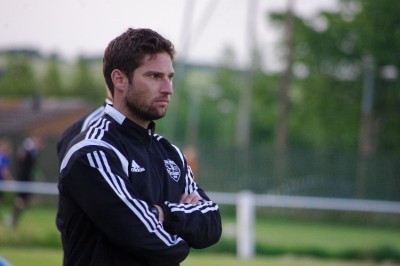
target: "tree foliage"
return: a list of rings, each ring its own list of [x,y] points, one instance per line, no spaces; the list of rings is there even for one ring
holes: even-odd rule
[[[52,55],[47,61],[47,66],[40,88],[41,93],[45,96],[58,96],[65,95],[65,89],[62,81],[59,64],[59,61],[56,55]]]
[[[0,77],[0,82],[1,94],[5,96],[10,96],[14,97],[22,95],[30,96],[34,94],[37,89],[37,86],[35,76],[32,65],[32,61],[29,57],[22,55],[13,56],[9,54],[6,58],[6,64],[7,68],[4,69],[2,74]]]
[[[0,95],[4,97],[29,97],[33,95],[40,96],[65,96],[82,97],[96,103],[100,103],[104,101],[105,95],[105,87],[103,78],[101,74],[101,60],[90,60],[80,56],[75,66],[64,62],[55,54],[48,58],[44,57],[37,53],[26,53],[23,49],[22,51],[4,52],[0,52]]]
[[[96,81],[92,72],[90,61],[82,56],[80,56],[77,61],[74,69],[75,69],[72,80],[71,85],[70,94],[80,96],[91,100],[97,102],[102,102],[106,95],[104,82],[100,83]]]
[[[374,152],[387,151],[400,152],[400,81],[399,77],[400,61],[400,6],[390,0],[338,0],[339,5],[337,10],[323,11],[311,18],[295,16],[293,42],[293,73],[289,93],[290,102],[289,143],[291,148],[306,147],[317,149],[344,150],[357,151],[360,144],[360,135],[365,128],[370,129],[368,141],[374,145]],[[184,139],[193,126],[192,119],[196,119],[195,129],[199,131],[196,137],[202,142],[233,145],[241,92],[245,87],[245,71],[236,67],[234,51],[227,49],[223,54],[219,66],[202,69],[201,75],[198,70],[187,70],[187,87],[177,88],[175,93],[180,93],[180,100],[175,109],[177,119],[171,122],[171,111],[163,123],[168,123],[179,132],[179,140]],[[30,96],[36,91],[48,96],[79,96],[99,102],[103,101],[105,94],[104,82],[101,73],[101,60],[94,61],[80,56],[75,65],[69,66],[69,71],[60,68],[61,60],[55,56],[48,59],[41,78],[37,72],[38,68],[31,55],[20,56],[14,54],[0,58],[0,87],[2,96]],[[280,77],[275,73],[265,73],[261,67],[257,67],[252,74],[252,91],[250,137],[252,145],[264,144],[269,145],[273,143],[277,114],[277,96]],[[363,127],[365,89],[368,84],[373,88],[370,100],[371,109],[367,121],[368,127]],[[280,12],[268,17],[279,28],[283,29],[285,13]],[[199,101],[193,101],[194,97],[198,97]]]
[[[291,125],[291,141],[298,145],[310,145],[316,147],[334,149],[347,149],[356,150],[358,146],[362,113],[361,106],[367,79],[371,80],[373,89],[371,118],[372,136],[370,141],[377,143],[375,151],[386,149],[398,149],[400,141],[393,138],[399,131],[399,121],[393,118],[399,116],[399,78],[394,75],[400,68],[399,60],[400,34],[400,21],[399,17],[400,7],[389,0],[376,1],[372,0],[341,0],[338,11],[325,11],[310,19],[297,17],[295,24],[295,68],[302,70],[304,76],[298,76],[291,89],[296,91],[297,98],[292,100]],[[283,14],[276,13],[271,17],[280,27],[283,23]],[[372,58],[372,72],[366,72],[366,58]],[[389,74],[393,74],[391,78],[387,78]]]

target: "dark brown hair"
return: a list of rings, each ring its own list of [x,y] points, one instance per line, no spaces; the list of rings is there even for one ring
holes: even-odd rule
[[[105,50],[103,60],[103,74],[107,85],[112,95],[114,95],[114,85],[111,78],[111,74],[114,69],[118,69],[125,73],[128,78],[129,82],[131,82],[134,70],[140,66],[143,60],[146,55],[153,55],[162,52],[168,53],[173,60],[175,52],[174,45],[169,41],[156,32],[150,29],[136,29],[130,28],[122,34],[111,41]]]

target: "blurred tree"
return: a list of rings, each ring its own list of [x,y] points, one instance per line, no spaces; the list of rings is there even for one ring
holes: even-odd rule
[[[206,98],[203,102],[202,117],[202,124],[209,123],[208,121],[213,121],[209,124],[214,128],[214,141],[224,145],[233,145],[235,141],[235,131],[236,119],[238,111],[239,98],[241,87],[241,81],[243,73],[236,68],[236,56],[234,52],[230,47],[226,47],[222,54],[221,61],[215,72],[215,85],[209,87],[207,93]],[[203,136],[207,139],[210,133],[203,129]]]
[[[245,74],[242,83],[243,85],[240,91],[236,129],[236,137],[235,142],[236,146],[243,150],[243,152],[247,152],[250,144],[251,124],[252,117],[251,116],[251,109],[253,89],[254,74],[258,66],[256,62],[258,53],[257,42],[256,19],[255,19],[258,8],[258,0],[249,0],[247,6],[247,31],[246,29],[247,34],[246,43],[249,54],[249,66],[245,70]]]
[[[105,97],[105,87],[104,82],[100,83],[100,82],[96,80],[92,74],[91,68],[89,60],[80,55],[77,61],[75,68],[75,73],[72,79],[71,87],[70,93],[75,96],[79,96],[84,97],[93,102],[99,103],[99,104],[103,102]]]
[[[359,96],[353,94],[359,91],[359,86],[354,84],[355,76],[345,76],[351,74],[351,66],[336,44],[340,36],[345,34],[346,27],[340,27],[341,19],[336,19],[339,15],[335,14],[333,23],[328,23],[330,28],[321,30],[314,28],[321,23],[321,17],[327,17],[320,14],[319,18],[309,21],[296,17],[295,24],[293,73],[297,89],[289,93],[295,94],[296,99],[291,101],[290,135],[292,144],[309,146],[317,148],[345,148],[352,144],[355,145],[358,121]],[[275,16],[274,19],[282,19],[282,16]],[[348,139],[349,134],[353,136]]]
[[[259,65],[254,74],[253,81],[253,95],[251,115],[252,119],[251,128],[251,145],[258,145],[263,144],[268,146],[272,145],[274,138],[274,130],[276,122],[277,112],[277,85],[279,82],[279,77],[276,75],[271,75],[264,72]]]
[[[296,102],[292,102],[292,116],[290,120],[290,133],[291,141],[296,145],[310,145],[314,147],[333,149],[345,149],[356,150],[360,142],[360,150],[366,150],[361,146],[369,146],[368,153],[372,154],[381,149],[399,149],[400,141],[393,138],[399,131],[399,119],[392,119],[399,115],[399,80],[396,74],[400,66],[399,62],[398,49],[400,42],[399,5],[395,5],[389,0],[378,1],[368,0],[342,0],[337,11],[323,12],[310,19],[296,18],[295,22],[294,53],[293,73],[295,74],[296,94]],[[369,81],[370,91],[369,97],[370,107],[369,118],[363,120],[361,106],[363,94]],[[274,13],[271,18],[279,25],[283,25],[283,15]],[[366,70],[365,57],[371,58],[371,66]],[[360,136],[366,136],[362,142]],[[391,145],[386,145],[389,138]]]
[[[46,71],[42,80],[42,84],[40,88],[41,93],[45,96],[61,96],[65,93],[63,84],[61,78],[59,66],[60,62],[57,56],[58,55],[52,55],[47,61],[47,67]]]
[[[369,62],[364,62],[364,74],[365,78],[364,93],[364,103],[362,115],[363,123],[361,127],[359,147],[360,153],[367,156],[373,154],[380,149],[391,150],[400,152],[400,141],[398,137],[400,132],[400,80],[398,74],[400,67],[400,19],[399,15],[400,9],[400,5],[396,4],[389,0],[376,1],[368,0],[347,0],[342,2],[344,7],[352,6],[359,11],[354,18],[353,24],[356,32],[358,33],[357,44],[363,56],[369,58]],[[369,103],[370,105],[370,110],[367,109]]]
[[[294,54],[294,17],[293,10],[294,2],[293,0],[289,0],[287,6],[287,10],[284,16],[284,55],[284,60],[285,68],[281,76],[281,79],[278,88],[277,116],[275,130],[275,147],[276,153],[274,165],[274,176],[276,181],[279,182],[286,176],[287,162],[288,134],[289,130],[290,108],[290,101],[289,92],[292,85]]]
[[[37,91],[37,86],[31,60],[29,57],[25,56],[13,55],[8,55],[7,58],[6,68],[0,79],[1,96],[32,96]]]
[[[289,105],[290,100],[289,97],[289,90],[292,83],[291,81],[292,79],[294,48],[294,22],[293,7],[294,3],[293,0],[288,1],[287,11],[285,15],[284,21],[285,41],[284,39],[285,47],[285,69],[282,75],[280,83],[278,89],[278,111],[276,123],[275,134],[275,147],[278,153],[281,154],[285,152],[287,148],[288,144],[288,136],[289,118],[290,114]]]
[[[243,88],[243,84],[246,76],[246,72],[238,68],[234,52],[231,48],[227,47],[223,53],[214,75],[214,85],[208,87],[202,105],[202,121],[201,134],[202,138],[208,140],[212,137],[217,142],[224,145],[234,145],[236,140],[236,131],[239,102]],[[252,76],[252,100],[250,113],[251,117],[250,130],[250,145],[258,145],[263,144],[270,145],[272,141],[276,112],[276,89],[277,79],[276,75],[269,75],[263,71],[261,57],[257,50],[255,57]]]

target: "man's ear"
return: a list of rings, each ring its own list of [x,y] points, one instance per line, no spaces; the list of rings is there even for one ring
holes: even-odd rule
[[[125,74],[120,70],[118,69],[114,69],[111,74],[111,78],[114,84],[114,88],[117,90],[119,90],[122,88],[124,88],[124,83],[127,82],[127,78]]]

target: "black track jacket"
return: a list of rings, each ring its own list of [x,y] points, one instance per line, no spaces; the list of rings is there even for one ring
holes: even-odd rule
[[[61,233],[64,255],[64,265],[178,265],[187,257],[190,248],[204,248],[218,242],[222,231],[219,209],[197,185],[194,181],[192,173],[181,151],[161,136],[154,134],[154,122],[146,130],[125,117],[111,106],[106,106],[104,116],[86,130],[81,133],[70,143],[69,148],[61,163],[59,179],[59,204],[56,224]],[[181,194],[196,192],[203,198],[198,205],[179,203]],[[165,219],[163,225],[148,209],[157,203],[164,209]]]

